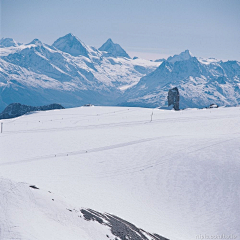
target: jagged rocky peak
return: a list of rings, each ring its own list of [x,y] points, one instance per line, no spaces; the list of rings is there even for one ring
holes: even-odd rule
[[[66,35],[62,37],[61,37],[54,42],[52,46],[64,52],[66,52],[72,55],[73,56],[83,56],[88,57],[88,53],[87,46],[79,39],[71,33],[70,33]]]
[[[2,38],[0,41],[0,47],[17,47],[19,45],[14,39],[10,38]]]
[[[179,110],[179,105],[180,97],[179,92],[177,87],[175,87],[171,89],[168,92],[168,106],[173,106],[174,111],[175,110]]]
[[[38,39],[35,39],[28,44],[29,45],[34,44],[35,45],[42,46],[42,42]]]
[[[184,50],[186,51],[182,52],[178,55],[171,56],[166,60],[172,63],[179,61],[182,61],[187,60],[193,57],[194,57],[192,53],[188,50]]]
[[[36,111],[43,111],[57,109],[64,109],[64,107],[59,104],[54,103],[54,104],[47,105],[35,107],[33,106],[24,105],[19,103],[12,103],[7,106],[0,115],[0,119],[6,119],[18,117],[23,115],[29,112]]]
[[[118,44],[113,42],[111,38],[110,38],[98,49],[101,51],[107,52],[106,56],[117,57],[123,57],[130,58],[130,57],[122,47]]]

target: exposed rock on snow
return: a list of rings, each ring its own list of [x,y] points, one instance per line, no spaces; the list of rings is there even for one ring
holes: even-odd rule
[[[35,107],[31,106],[23,105],[19,103],[13,103],[9,105],[8,105],[0,115],[0,119],[6,119],[18,117],[27,113],[34,111],[42,111],[58,109],[64,109],[64,107],[59,104],[56,104],[56,103],[44,106]]]
[[[128,239],[141,240],[167,240],[167,239],[156,234],[151,234],[122,219],[110,214],[102,214],[90,209],[85,210],[85,209],[74,208],[53,193],[41,190],[34,185],[30,185],[31,190],[26,183],[16,183],[6,179],[0,178],[0,240],[17,239],[21,240],[30,239],[42,240],[47,239],[69,239],[73,240],[78,239],[97,240],[95,239],[124,240]],[[96,223],[92,221],[98,221]]]
[[[167,240],[167,239],[157,234],[151,234],[143,230],[138,228],[134,225],[114,215],[105,213],[105,214],[100,213],[91,209],[81,209],[81,211],[85,219],[89,221],[91,220],[110,227],[112,234],[122,240],[130,239],[139,240],[148,240],[149,238],[152,240]]]
[[[175,87],[171,89],[168,92],[168,106],[171,106],[172,105],[174,109],[175,110],[179,110],[179,103],[180,97],[179,92],[177,87]]]
[[[240,132],[238,127],[240,120],[240,107],[209,109],[189,109],[185,111],[169,111],[156,109],[94,106],[64,109],[55,111],[42,111],[11,120],[2,120],[4,131],[0,135],[0,176],[11,179],[10,183],[0,180],[0,239],[29,239],[40,240],[45,239],[70,240],[86,240],[107,239],[106,235],[115,240],[110,228],[95,221],[85,221],[79,207],[95,209],[101,213],[107,212],[120,217],[150,232],[156,232],[169,239],[192,240],[201,234],[214,236],[222,234],[240,236],[240,194]],[[29,188],[30,184],[40,189]],[[150,124],[150,116],[154,117]],[[59,196],[65,198],[61,202]],[[23,181],[29,184],[18,183]]]

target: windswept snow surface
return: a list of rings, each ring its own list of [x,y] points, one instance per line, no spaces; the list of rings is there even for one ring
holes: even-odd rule
[[[107,239],[106,234],[112,239],[115,237],[111,234],[110,229],[95,222],[86,222],[83,217],[80,211],[72,208],[70,204],[66,203],[60,198],[56,198],[55,194],[50,191],[35,190],[29,187],[29,184],[23,183],[22,182],[16,183],[12,182],[12,181],[0,178],[0,211],[1,215],[0,222],[0,240],[15,239],[28,240],[39,239],[53,239],[64,240],[69,239],[73,240],[82,239],[90,240],[97,239]]]
[[[79,108],[37,112],[14,119],[3,121],[3,132],[0,136],[0,186],[1,196],[0,217],[1,236],[9,236],[3,239],[43,239],[73,239],[78,234],[86,235],[85,222],[71,223],[72,215],[69,217],[67,212],[62,213],[60,200],[53,203],[48,197],[49,190],[72,206],[91,208],[101,212],[108,212],[127,220],[150,232],[154,232],[171,239],[191,240],[200,235],[205,236],[234,235],[238,240],[240,236],[240,132],[240,107],[209,109],[189,109],[179,112],[155,109],[108,107],[81,107]],[[45,191],[31,190],[20,182],[34,184]],[[54,224],[56,219],[65,220],[61,229]],[[82,237],[78,239],[102,239],[100,234],[99,238]],[[96,228],[93,233],[102,232]],[[153,121],[149,121],[153,112]],[[50,208],[54,203],[57,208]],[[53,233],[58,235],[49,238]],[[30,216],[32,210],[35,217]],[[23,197],[22,192],[26,192]]]

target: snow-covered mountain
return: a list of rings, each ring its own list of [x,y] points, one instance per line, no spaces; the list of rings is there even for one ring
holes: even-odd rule
[[[4,109],[9,103],[18,102],[28,105],[43,105],[50,104],[54,102],[62,104],[64,107],[79,106],[83,104],[90,103],[98,105],[113,105],[117,103],[117,98],[121,96],[124,90],[136,84],[143,76],[157,68],[160,63],[155,63],[147,60],[139,59],[134,60],[127,57],[114,57],[107,54],[107,51],[100,51],[93,47],[88,46],[72,34],[68,34],[54,42],[52,46],[42,43],[38,38],[27,44],[17,45],[1,48],[0,55],[0,111]],[[121,47],[117,44],[113,44],[117,52]]]
[[[14,39],[10,38],[3,38],[1,39],[0,40],[0,48],[9,47],[17,47],[17,46],[22,44],[17,43]]]
[[[51,45],[62,51],[70,54],[73,56],[77,56],[81,55],[82,56],[89,57],[89,52],[87,48],[88,48],[84,43],[75,36],[72,34],[70,33],[58,39]]]
[[[225,62],[212,59],[199,59],[191,55],[188,50],[178,55],[176,55],[163,62],[156,70],[142,78],[137,85],[125,92],[125,100],[122,105],[134,106],[163,107],[167,106],[167,96],[169,89],[176,87],[179,89],[180,95],[180,108],[198,107],[197,108],[207,107],[211,104],[217,104],[221,106],[235,106],[240,104],[240,62],[234,61],[229,61]]]
[[[78,106],[89,103],[96,105],[118,105],[152,107],[166,107],[167,93],[170,88],[178,87],[180,94],[180,108],[195,107],[206,107],[213,103],[222,106],[237,106],[240,102],[240,63],[236,61],[223,62],[212,58],[208,59],[196,58],[187,50],[166,60],[162,59],[155,61],[151,61],[135,58],[131,59],[122,47],[109,39],[98,49],[88,46],[72,34],[67,34],[54,42],[51,46],[36,39],[27,44],[19,44],[12,39],[2,39],[0,51],[0,112],[9,104],[16,102],[27,105],[33,105],[37,106],[58,103],[66,107]]]

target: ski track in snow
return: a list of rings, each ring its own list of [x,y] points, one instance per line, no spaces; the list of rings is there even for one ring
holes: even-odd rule
[[[76,151],[67,152],[61,153],[57,153],[55,154],[38,156],[33,158],[28,159],[20,160],[13,162],[0,163],[0,166],[7,165],[18,164],[37,161],[48,159],[50,158],[63,157],[77,155],[89,153],[94,153],[109,150],[118,148],[122,148],[124,147],[151,141],[164,138],[165,137],[159,137],[157,138],[148,138],[135,141],[127,142],[124,143],[111,145],[102,147],[89,149]],[[177,137],[175,136],[170,136],[173,137]]]
[[[77,126],[68,127],[54,128],[45,128],[47,129],[37,128],[28,130],[12,131],[4,131],[4,133],[9,134],[15,134],[30,133],[34,132],[35,133],[61,131],[72,131],[84,129],[106,128],[113,127],[128,127],[145,124],[156,124],[166,122],[175,122],[176,120],[179,122],[185,122],[193,120],[196,121],[205,121],[212,120],[216,119],[219,120],[219,117],[181,117],[179,118],[154,119],[154,121],[144,120],[140,121],[120,122],[104,124],[91,125]],[[239,117],[234,115],[232,116],[223,116],[224,119],[238,118]],[[84,120],[80,120],[75,122],[76,123]]]

